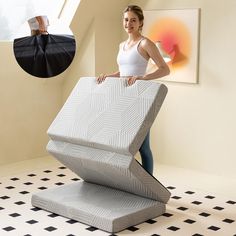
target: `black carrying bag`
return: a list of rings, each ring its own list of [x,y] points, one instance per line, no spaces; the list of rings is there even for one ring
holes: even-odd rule
[[[15,57],[18,63],[25,71],[34,76],[45,78],[55,76],[63,72],[71,63],[74,57],[75,53],[76,45],[74,37],[71,35],[63,35],[45,34],[36,35],[20,38],[14,40],[14,51]]]

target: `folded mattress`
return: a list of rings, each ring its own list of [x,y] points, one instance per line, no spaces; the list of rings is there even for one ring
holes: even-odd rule
[[[158,216],[165,212],[165,206],[170,197],[170,192],[153,176],[146,171],[134,158],[158,113],[168,90],[165,85],[150,81],[136,81],[134,85],[128,87],[126,79],[108,78],[101,84],[97,84],[95,77],[85,77],[80,79],[62,108],[48,129],[50,140],[47,146],[48,152],[75,173],[83,180],[76,183],[45,190],[32,196],[32,204],[38,207],[104,230],[110,232],[116,232]]]
[[[106,81],[98,85],[95,78],[85,78],[80,79],[68,99],[59,113],[48,129],[48,135],[53,140],[62,141],[119,153],[124,154],[135,155],[142,143],[158,113],[167,92],[167,86],[151,81],[145,81],[137,80],[133,86],[127,86],[126,79],[111,78],[107,78]]]

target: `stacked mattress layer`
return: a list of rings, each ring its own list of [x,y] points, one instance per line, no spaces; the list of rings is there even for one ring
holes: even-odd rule
[[[66,102],[48,130],[48,134],[51,139],[47,146],[47,150],[56,158],[84,180],[74,184],[52,189],[33,195],[32,200],[33,205],[102,229],[109,232],[117,232],[151,218],[161,215],[165,212],[165,206],[170,196],[169,191],[140,165],[134,158],[150,128],[161,106],[167,92],[166,86],[152,81],[137,81],[133,86],[127,86],[125,79],[109,78],[101,84],[97,84],[93,76],[80,79]]]

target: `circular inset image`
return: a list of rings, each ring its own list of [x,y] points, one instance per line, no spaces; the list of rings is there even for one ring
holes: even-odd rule
[[[14,39],[14,54],[17,61],[23,70],[32,75],[41,78],[49,78],[57,75],[61,73],[66,70],[71,63],[74,57],[76,48],[76,43],[73,34],[62,34],[64,33],[56,34],[50,34],[50,22],[47,16],[37,16],[28,20],[29,31],[31,35]]]

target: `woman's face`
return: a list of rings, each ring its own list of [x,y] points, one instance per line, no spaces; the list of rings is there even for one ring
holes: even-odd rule
[[[130,11],[126,12],[124,14],[123,22],[123,26],[126,32],[130,34],[132,33],[136,33],[140,31],[139,30],[142,24],[142,22],[140,22],[138,17],[134,12]]]

